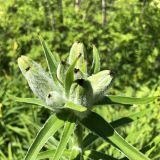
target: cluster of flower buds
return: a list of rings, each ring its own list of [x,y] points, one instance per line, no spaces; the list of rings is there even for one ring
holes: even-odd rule
[[[113,77],[113,73],[109,70],[99,71],[100,67],[96,65],[100,65],[98,52],[94,45],[93,49],[94,55],[92,66],[98,68],[92,68],[87,66],[87,55],[85,47],[82,43],[75,42],[72,46],[69,55],[68,62],[62,60],[57,67],[56,75],[58,82],[62,85],[57,85],[52,78],[51,75],[48,75],[41,66],[29,58],[25,56],[21,56],[18,60],[18,64],[21,71],[27,80],[30,87],[34,94],[48,105],[53,107],[54,109],[59,108],[63,108],[66,102],[70,101],[84,106],[88,108],[93,105],[107,94],[108,87],[111,82]],[[74,76],[73,77],[73,81],[69,89],[69,96],[66,96],[65,91],[65,86],[66,74],[70,67],[75,61],[78,58],[73,71]]]

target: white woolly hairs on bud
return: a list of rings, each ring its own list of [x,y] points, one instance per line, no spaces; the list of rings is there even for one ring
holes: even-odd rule
[[[55,91],[51,91],[47,94],[46,99],[46,104],[53,107],[53,109],[56,108],[54,109],[58,108],[56,109],[60,108],[59,109],[63,107],[65,103],[66,100],[65,99],[64,95],[61,95]]]
[[[34,66],[37,70],[38,71],[27,73],[25,74],[26,80],[27,78],[28,83],[34,94],[38,96],[40,99],[45,100],[45,98],[47,95],[47,93],[51,90],[53,90],[57,87],[54,84],[54,83],[51,77],[48,75],[47,74],[39,64],[35,63],[34,62]]]
[[[48,75],[40,65],[31,59],[25,56],[20,56],[22,57],[18,58],[18,64],[21,71],[24,76],[28,82],[29,85],[31,89],[36,96],[44,101],[49,91],[53,90],[57,90],[57,88],[52,79],[51,76]]]

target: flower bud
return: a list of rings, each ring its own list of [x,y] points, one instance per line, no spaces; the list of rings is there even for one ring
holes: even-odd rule
[[[70,91],[70,100],[76,103],[77,104],[78,104],[88,107],[86,106],[90,106],[92,104],[93,92],[91,86],[89,82],[83,79],[77,79],[72,85]]]
[[[61,95],[57,92],[56,91],[52,91],[48,93],[46,97],[46,104],[53,107],[54,108],[62,108],[63,107],[65,103],[65,99],[63,95]]]
[[[78,61],[76,65],[76,68],[81,70],[81,72],[86,73],[87,73],[87,57],[85,48],[83,44],[84,43],[80,43],[76,42],[72,45],[69,56],[69,64],[72,64],[79,55],[81,54],[81,56]]]
[[[52,79],[46,73],[40,65],[35,62],[31,59],[25,56],[20,56],[22,57],[18,58],[18,64],[21,71],[24,76],[28,82],[29,85],[34,94],[40,98],[40,99],[45,100],[46,97],[49,91],[57,89]]]
[[[90,83],[93,90],[93,96],[95,100],[99,99],[100,98],[104,95],[105,95],[110,84],[113,78],[113,75],[111,71],[109,70],[103,70],[105,71],[98,72],[98,73],[91,76],[86,79],[90,82]]]

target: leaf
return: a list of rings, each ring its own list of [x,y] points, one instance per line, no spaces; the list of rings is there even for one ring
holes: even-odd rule
[[[94,142],[98,137],[98,136],[92,133],[90,133],[84,138],[82,146],[85,148],[86,148]]]
[[[58,119],[56,115],[51,115],[49,118],[40,130],[35,139],[33,143],[29,149],[24,159],[25,160],[35,160],[38,154],[41,149],[45,144],[50,137],[54,135],[57,130],[63,126],[64,122],[63,120]]]
[[[91,68],[91,74],[94,74],[100,71],[100,60],[99,53],[96,47],[95,46],[94,44],[93,47],[93,60]]]
[[[60,142],[53,157],[53,160],[58,160],[61,158],[61,154],[62,155],[65,148],[71,136],[71,135],[73,132],[75,128],[76,124],[73,120],[72,122],[73,116],[72,116],[68,118],[70,119],[69,120],[65,122],[65,125],[63,131],[62,136],[60,140]]]
[[[79,55],[73,62],[68,69],[66,73],[65,80],[65,93],[68,98],[69,94],[69,93],[72,82],[73,84],[74,78],[74,69],[77,62],[81,55],[80,53]]]
[[[45,104],[42,100],[35,98],[25,98],[13,97],[12,99],[18,102],[26,103],[36,105],[41,106],[50,110],[53,110],[53,108]]]
[[[81,112],[87,111],[87,108],[83,106],[76,104],[75,104],[71,102],[67,102],[65,105],[66,108],[67,106],[67,108],[75,110]]]
[[[51,74],[53,79],[56,84],[58,84],[58,80],[56,74],[57,68],[60,61],[60,59],[58,55],[55,53],[53,55],[45,42],[42,37],[39,37],[41,44],[43,48],[44,52],[47,62],[50,73]]]
[[[84,157],[87,156],[87,160],[90,159],[97,160],[101,160],[99,159],[104,160],[119,160],[109,155],[107,155],[103,153],[93,150],[88,150],[84,152]]]
[[[50,150],[44,151],[39,153],[36,159],[37,160],[49,158],[53,158],[53,154],[56,152],[55,148],[54,150]],[[70,152],[69,150],[65,150],[64,153],[65,156],[69,156]]]
[[[70,65],[65,62],[66,61],[62,61],[58,64],[57,71],[57,77],[62,84],[64,83],[65,76],[68,69]]]
[[[108,95],[104,97],[102,101],[99,102],[99,104],[120,104],[129,105],[138,104],[136,105],[141,104],[146,104],[152,102],[158,98],[159,97],[148,97],[140,98],[132,97],[118,96],[112,95]]]
[[[111,125],[100,116],[97,114],[93,112],[91,112],[88,116],[81,120],[80,119],[81,124],[82,124],[87,128],[113,145],[119,150],[125,154],[126,156],[127,157],[132,160],[148,160],[148,159],[144,154],[140,152],[134,147],[128,143],[115,131]]]
[[[143,110],[139,112],[129,115],[125,117],[120,118],[111,122],[110,121],[110,125],[114,128],[120,127],[122,126],[130,123],[141,118],[151,110],[152,110],[152,108],[148,108],[148,109]],[[91,144],[98,138],[99,138],[98,136],[92,133],[90,133],[84,138],[83,143],[83,147],[85,148],[89,146]]]

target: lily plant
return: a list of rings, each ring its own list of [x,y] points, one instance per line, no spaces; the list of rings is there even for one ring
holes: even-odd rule
[[[108,88],[112,81],[114,74],[111,70],[106,70],[100,71],[100,57],[97,49],[93,44],[93,61],[90,67],[87,61],[87,53],[83,43],[75,42],[72,46],[67,60],[61,60],[57,53],[52,54],[44,40],[41,37],[40,39],[48,65],[49,73],[46,73],[44,69],[37,63],[28,57],[22,55],[18,60],[19,68],[26,79],[31,89],[38,98],[21,98],[15,97],[16,101],[33,104],[47,108],[51,111],[51,115],[39,131],[35,139],[29,148],[23,160],[49,159],[53,160],[64,159],[71,159],[69,160],[78,159],[106,159],[113,160],[117,159],[113,157],[88,148],[88,146],[100,137],[105,141],[112,145],[126,157],[126,159],[135,160],[148,160],[149,158],[129,143],[122,137],[118,133],[118,132],[114,129],[137,119],[143,113],[137,113],[133,116],[126,117],[132,121],[123,121],[123,118],[117,120],[109,123],[97,113],[93,111],[93,108],[100,105],[119,104],[123,105],[144,104],[154,101],[157,97],[148,97],[142,98],[126,97],[108,94]],[[56,141],[56,146],[54,149],[46,150],[42,150],[46,143],[52,139]],[[54,134],[63,129],[59,141],[54,138]],[[88,135],[84,136],[84,127],[90,131]],[[74,137],[74,144],[69,143],[71,137]]]

